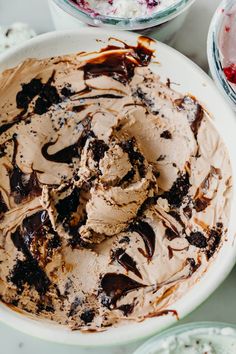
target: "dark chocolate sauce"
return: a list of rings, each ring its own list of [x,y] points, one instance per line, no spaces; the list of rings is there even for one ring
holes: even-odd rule
[[[0,135],[7,131],[9,129],[16,124],[20,122],[20,119],[18,118],[14,120],[13,120],[10,122],[4,124],[0,126]]]
[[[16,285],[19,292],[21,293],[24,289],[25,284],[27,284],[31,287],[33,286],[40,295],[44,295],[47,291],[50,285],[50,281],[45,272],[40,268],[36,259],[34,259],[27,246],[24,240],[24,238],[20,230],[20,226],[11,236],[12,241],[15,247],[25,255],[25,259],[23,260],[18,259],[11,272],[9,276],[9,280]]]
[[[41,150],[43,156],[46,160],[58,163],[65,163],[69,164],[72,163],[73,159],[79,156],[78,145],[77,141],[76,143],[64,148],[65,149],[60,150],[53,154],[49,154],[48,152],[48,148],[56,144],[56,140],[55,142],[49,142],[44,145]]]
[[[102,94],[93,96],[82,97],[84,96],[80,97],[80,100],[82,100],[85,101],[83,100],[97,99],[105,98],[110,99],[120,99],[124,97],[125,96],[110,94]]]
[[[132,257],[127,254],[124,249],[118,248],[120,249],[115,250],[112,256],[113,260],[114,259],[123,267],[128,271],[129,271],[133,272],[136,276],[142,279],[142,276],[140,272],[137,267],[137,264]]]
[[[142,216],[147,209],[152,205],[153,205],[157,202],[158,198],[158,196],[153,196],[155,197],[148,197],[143,203],[140,207],[137,213],[138,218],[139,217]]]
[[[39,196],[41,193],[41,187],[40,187],[36,172],[34,171],[30,174],[24,174],[16,164],[11,171],[10,170],[9,176],[11,192],[14,198],[14,200],[16,204],[20,204],[25,198]]]
[[[44,295],[47,291],[50,285],[50,281],[46,274],[38,265],[37,261],[32,258],[28,258],[24,260],[17,260],[17,261],[11,273],[10,278],[11,282],[16,285],[19,292],[22,292],[24,289],[24,285],[27,284],[30,286],[34,286],[36,291],[41,295]]]
[[[80,192],[79,188],[75,187],[71,193],[71,194],[64,198],[65,199],[60,199],[56,205],[56,209],[58,214],[57,219],[57,221],[62,221],[65,219],[66,219],[70,218],[71,214],[72,213],[76,211],[79,205],[80,196]]]
[[[72,111],[78,113],[86,109],[87,107],[87,105],[80,105],[78,106],[73,106]]]
[[[101,287],[104,292],[108,298],[107,301],[107,306],[110,307],[110,305],[116,306],[117,301],[122,297],[134,290],[136,290],[146,286],[146,285],[139,283],[125,275],[121,274],[112,273],[108,273],[103,276],[103,277],[101,281]]]
[[[167,246],[168,250],[168,255],[169,259],[172,259],[174,255],[173,253],[173,249],[169,246]]]
[[[142,238],[144,242],[145,246],[146,253],[145,255],[150,261],[153,256],[155,248],[155,244],[156,238],[155,233],[153,229],[147,222],[143,221],[139,220],[141,221],[134,222],[130,227],[130,230],[134,232],[137,232]]]
[[[22,172],[16,163],[16,159],[18,147],[18,143],[15,136],[14,136],[13,140],[14,146],[13,150],[12,163],[12,169],[9,169],[8,174],[9,172],[9,178],[11,193],[13,195],[15,203],[18,204],[22,202],[25,198],[29,197],[33,197],[37,196],[41,194],[41,188],[38,179],[37,174],[34,170],[31,174],[26,174]]]
[[[125,43],[121,41],[116,41],[123,43],[124,48],[117,46],[113,45],[109,45],[105,48],[101,49],[100,56],[92,60],[84,66],[84,78],[85,80],[101,76],[102,75],[108,76],[112,78],[125,84],[130,81],[134,74],[135,67],[142,66],[147,66],[150,62],[153,56],[154,51],[149,48],[150,44],[152,40],[148,38],[140,36],[138,40],[137,46],[130,46]],[[129,49],[125,53],[123,49]],[[114,50],[116,51],[114,54]]]
[[[165,237],[170,241],[174,240],[175,239],[180,237],[181,236],[170,228],[166,228],[165,231]]]

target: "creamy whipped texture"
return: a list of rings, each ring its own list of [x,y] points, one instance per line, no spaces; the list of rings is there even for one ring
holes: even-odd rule
[[[95,15],[101,15],[114,17],[129,18],[142,17],[149,16],[155,12],[164,10],[177,2],[177,0],[116,0],[71,0],[77,3],[80,8],[85,11]]]
[[[149,317],[171,314],[177,316],[172,304],[187,292],[206,270],[224,241],[230,212],[231,188],[231,168],[226,148],[208,115],[194,97],[178,93],[151,71],[148,66],[153,54],[150,40],[140,36],[137,46],[133,47],[116,41],[98,53],[84,53],[41,60],[29,59],[0,75],[0,219],[0,294],[2,301],[16,309],[69,326],[74,329],[99,330],[133,320],[141,321]]]
[[[152,349],[145,351],[145,354],[231,354],[236,353],[236,331],[231,328],[224,328],[220,329],[216,328],[201,328],[187,331],[179,335],[167,337],[166,339],[161,340],[157,343],[152,345]]]
[[[34,30],[30,28],[27,24],[23,23],[19,23],[17,22],[6,28],[7,27],[0,27],[0,53],[4,51],[9,48],[22,43],[36,36],[36,34]]]
[[[223,23],[220,34],[219,40],[220,52],[222,59],[222,65],[226,76],[228,80],[236,92],[236,5],[233,5],[230,10],[225,10],[221,13],[224,18]]]

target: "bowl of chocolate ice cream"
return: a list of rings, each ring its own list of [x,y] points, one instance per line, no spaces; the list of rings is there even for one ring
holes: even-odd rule
[[[233,179],[236,167],[233,132],[235,128],[234,115],[209,78],[193,63],[171,48],[148,38],[125,32],[109,32],[85,28],[75,32],[53,33],[40,36],[3,55],[0,61],[0,218],[0,273],[1,321],[34,336],[63,343],[90,346],[122,344],[152,335],[169,326],[192,311],[212,293],[228,274],[235,262],[236,247],[234,242],[235,222],[232,216],[236,207]],[[227,117],[223,125],[221,117]]]

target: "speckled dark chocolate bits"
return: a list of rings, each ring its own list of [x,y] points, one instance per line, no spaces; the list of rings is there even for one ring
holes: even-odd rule
[[[131,139],[123,142],[120,145],[124,152],[125,152],[128,154],[130,162],[133,167],[137,167],[139,173],[141,178],[142,178],[145,176],[145,172],[144,157],[135,145],[136,142],[134,138]],[[129,177],[132,178],[133,176],[133,171],[132,169],[129,173]]]
[[[168,139],[166,140],[172,139],[172,135],[170,131],[169,130],[165,130],[161,133],[160,137],[164,139]]]
[[[61,100],[56,88],[56,87],[51,84],[53,80],[54,72],[51,77],[46,84],[42,83],[41,79],[35,79],[37,78],[32,79],[29,83],[22,84],[22,90],[17,93],[16,98],[16,102],[17,108],[22,109],[26,112],[31,101],[37,96],[39,97],[35,100],[34,113],[41,115],[47,112],[50,107],[54,104],[58,104]]]
[[[186,174],[180,174],[179,176],[173,184],[170,190],[162,195],[162,197],[167,199],[170,205],[177,208],[180,207],[183,202],[184,198],[187,196],[190,186],[189,176],[188,173],[184,173]]]
[[[207,246],[207,240],[205,236],[200,232],[193,232],[188,236],[186,237],[189,243],[194,246],[198,248],[206,248]]]
[[[209,232],[208,247],[206,254],[209,260],[215,253],[219,247],[220,245],[223,233],[223,224],[218,222],[215,228],[210,230]]]
[[[16,96],[16,100],[17,108],[27,110],[29,104],[33,99],[36,96],[40,93],[43,87],[43,85],[41,81],[41,79],[37,79],[33,78],[29,83],[22,84],[22,90],[18,92]]]
[[[95,316],[95,312],[92,310],[85,310],[81,315],[80,317],[82,321],[86,324],[88,324],[92,322]]]
[[[109,147],[103,140],[95,139],[89,143],[89,149],[91,149],[93,155],[93,159],[95,162],[99,162],[104,156],[106,151],[108,151]]]

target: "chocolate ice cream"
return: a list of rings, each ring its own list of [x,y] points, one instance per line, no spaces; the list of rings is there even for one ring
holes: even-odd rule
[[[231,169],[227,151],[207,112],[193,96],[180,94],[161,81],[148,67],[152,58],[151,41],[140,37],[136,48],[118,42],[96,53],[82,53],[40,60],[29,59],[0,75],[0,219],[0,295],[3,302],[24,313],[58,322],[73,329],[88,330],[100,330],[130,321],[141,321],[146,318],[170,313],[175,314],[173,305],[205,272],[225,239],[230,211],[231,189]]]

